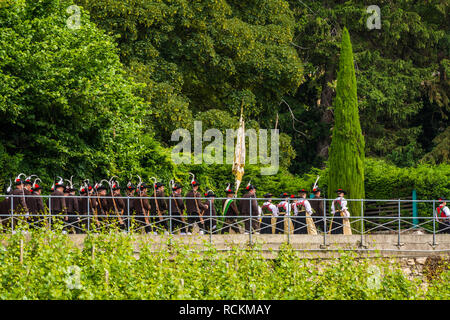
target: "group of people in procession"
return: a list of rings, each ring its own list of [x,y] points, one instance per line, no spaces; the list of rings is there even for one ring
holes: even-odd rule
[[[236,233],[240,233],[240,223],[243,219],[245,233],[282,234],[291,228],[285,226],[288,216],[292,222],[294,234],[309,234],[314,235],[326,232],[333,234],[352,234],[349,219],[350,215],[344,190],[337,189],[337,198],[332,201],[330,218],[325,219],[324,203],[320,188],[314,187],[312,191],[314,198],[306,198],[309,193],[306,189],[300,189],[297,196],[284,192],[277,197],[283,200],[277,204],[273,203],[274,194],[268,193],[264,194],[265,202],[259,207],[256,197],[256,187],[249,182],[245,194],[239,202],[235,197],[235,192],[228,184],[224,191],[226,196],[222,201],[222,206],[219,214],[224,219],[222,228],[218,228],[218,214],[214,202],[216,196],[211,189],[202,195],[199,190],[200,183],[193,177],[190,183],[192,189],[182,196],[183,185],[171,182],[170,188],[172,192],[169,197],[165,195],[165,184],[155,181],[152,186],[140,181],[136,187],[130,180],[124,189],[120,186],[117,180],[103,180],[92,185],[86,180],[77,192],[71,179],[65,182],[61,177],[52,185],[50,197],[44,202],[42,195],[41,179],[21,174],[14,180],[15,188],[10,184],[6,193],[15,197],[8,197],[0,203],[0,219],[3,225],[16,223],[21,220],[34,227],[39,227],[47,223],[48,219],[42,217],[49,213],[62,222],[67,232],[82,233],[90,229],[114,225],[123,230],[129,230],[133,227],[155,235],[159,232],[169,233],[192,234],[194,230],[194,224],[198,226],[200,234],[209,233],[226,233],[232,230]],[[443,232],[450,233],[450,212],[445,200],[440,198],[437,213]],[[126,196],[120,192],[125,189]]]

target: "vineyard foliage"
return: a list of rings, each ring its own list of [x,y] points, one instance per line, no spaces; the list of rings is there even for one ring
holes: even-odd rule
[[[276,259],[263,259],[260,249],[246,250],[235,248],[229,252],[220,252],[210,245],[205,252],[198,252],[172,240],[171,250],[152,250],[150,240],[139,240],[139,256],[136,255],[135,241],[137,236],[119,233],[103,234],[90,234],[85,238],[83,249],[77,248],[60,230],[43,232],[33,231],[25,235],[23,230],[9,236],[3,236],[0,252],[0,299],[234,299],[396,299],[405,300],[428,299],[450,299],[449,281],[450,271],[446,269],[427,283],[425,279],[408,280],[398,264],[378,259],[358,259],[349,253],[327,263],[298,258],[293,250],[287,245],[283,246]]]

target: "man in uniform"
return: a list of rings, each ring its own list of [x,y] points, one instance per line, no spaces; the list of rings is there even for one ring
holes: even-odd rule
[[[77,233],[77,230],[79,230],[79,219],[78,215],[79,209],[78,203],[79,204],[78,200],[75,195],[76,190],[71,183],[66,185],[64,193],[65,197],[66,196],[65,200],[66,202],[68,218],[66,222],[65,231],[70,232]]]
[[[117,220],[119,228],[123,230],[127,230],[127,221],[124,215],[125,207],[125,203],[123,198],[122,198],[120,185],[117,181],[113,181],[111,187],[112,192],[111,197],[107,199],[108,205],[108,209],[111,216],[117,216]]]
[[[208,233],[214,233],[216,229],[217,225],[217,215],[215,207],[214,202],[216,196],[212,190],[208,190],[204,195],[207,199],[205,203],[204,202],[205,207],[207,204],[208,208],[204,214],[204,222],[205,228]]]
[[[44,225],[39,221],[40,219],[39,215],[44,215],[45,213],[45,208],[44,203],[42,197],[40,197],[42,188],[36,181],[41,179],[36,179],[33,184],[32,189],[32,195],[36,196],[40,196],[34,198],[34,204],[30,211],[31,216],[32,214],[31,220],[35,227],[38,227]]]
[[[54,191],[50,194],[51,196],[49,201],[51,204],[49,205],[51,214],[62,219],[53,219],[53,221],[62,221],[63,223],[68,221],[66,201],[64,196],[64,192],[65,186],[62,178],[59,176],[60,180],[55,182],[54,187]],[[63,215],[63,217],[60,216]]]
[[[105,186],[100,182],[94,186],[94,191],[93,189],[95,199],[96,199],[94,211],[94,214],[96,214],[96,225],[100,227],[104,227],[107,225],[108,217],[107,213],[108,203],[106,198],[105,198],[107,194],[107,187]]]
[[[228,230],[232,230],[236,233],[240,233],[237,218],[239,216],[239,212],[237,207],[236,202],[233,198],[234,191],[230,187],[229,183],[225,191],[227,198],[222,200],[223,215],[225,218],[224,224],[220,232],[220,233],[224,233]]]
[[[152,231],[152,227],[149,215],[150,215],[150,209],[151,209],[147,193],[148,187],[146,183],[141,183],[137,185],[139,193],[138,196],[140,198],[134,198],[134,208],[136,212],[136,221],[140,222],[139,229],[143,226],[146,233],[150,233]]]
[[[150,201],[151,207],[151,211],[152,215],[156,217],[154,220],[155,224],[155,234],[157,234],[157,231],[163,231],[168,234],[168,219],[161,216],[167,215],[167,203],[165,199],[162,198],[165,197],[164,190],[165,186],[162,182],[158,182],[154,184],[154,188],[153,197]]]
[[[171,233],[175,233],[179,230],[181,235],[185,234],[183,226],[184,220],[183,213],[185,209],[184,203],[181,197],[182,189],[182,184],[175,183],[172,187],[172,191],[169,208],[169,216],[176,216],[173,218],[171,218],[172,222],[172,226],[170,232]]]
[[[27,177],[24,182],[24,189],[23,189],[25,197],[25,201],[27,205],[30,214],[32,214],[30,213],[36,209],[34,209],[35,205],[35,198],[33,197],[28,197],[32,195],[32,179],[31,181],[33,175]],[[29,223],[33,223],[35,221],[35,217],[31,217],[27,216],[27,220]]]
[[[29,210],[27,204],[26,204],[24,188],[24,182],[21,178],[20,180],[20,174],[15,180],[15,184],[16,188],[12,191],[11,195],[15,197],[11,197],[11,201],[13,202],[12,209],[13,207],[13,212],[15,216],[13,219],[13,227],[16,225],[19,220],[18,215],[23,215],[28,216],[29,214]]]
[[[129,228],[132,228],[131,222],[135,220],[133,217],[135,210],[134,205],[135,199],[134,199],[136,188],[137,187],[133,185],[131,181],[130,180],[127,184],[126,189],[125,187],[127,199],[123,200],[125,201],[125,213],[127,216],[129,220],[127,222],[129,226]]]
[[[256,198],[256,187],[249,183],[246,188],[247,192],[243,197],[239,204],[239,211],[245,220],[244,224],[245,228],[245,234],[249,234],[250,230],[254,233],[258,233],[258,220],[252,217],[257,217],[259,213],[259,207]]]
[[[263,234],[272,234],[272,218],[276,218],[278,215],[278,210],[277,206],[272,203],[272,199],[273,195],[270,193],[265,193],[264,198],[268,199],[263,204],[261,208],[262,212],[261,230],[260,233]]]
[[[278,215],[276,221],[275,230],[275,234],[282,234],[284,233],[285,217],[290,215],[291,207],[292,202],[289,201],[290,196],[288,193],[284,192],[285,193],[280,194],[280,198],[284,198],[283,199],[277,206],[278,210]]]
[[[347,193],[343,190],[339,188],[336,192],[338,197],[334,200],[333,200],[331,208],[332,220],[331,224],[330,229],[331,234],[345,234],[344,229],[344,217],[348,217],[350,216],[347,205],[347,201],[343,196]]]
[[[436,210],[439,223],[439,229],[441,233],[449,234],[450,232],[450,210],[447,206],[446,207],[447,201],[442,198],[438,198],[440,203]]]
[[[323,198],[321,198],[321,189],[317,187],[314,187],[312,191],[314,195],[310,203],[313,210],[313,220],[318,231],[322,231],[323,230],[324,216],[324,207]]]
[[[294,212],[293,224],[294,226],[294,234],[317,234],[312,218],[310,218],[312,215],[312,208],[309,202],[306,198],[307,192],[305,189],[300,189],[298,193],[299,193],[300,200],[295,202],[293,206]]]
[[[90,221],[90,217],[89,219],[88,216],[92,215],[93,210],[94,206],[93,207],[92,202],[96,200],[91,198],[91,199],[87,198],[89,193],[92,193],[93,186],[86,184],[84,186],[80,187],[80,198],[78,198],[78,212],[80,216],[79,218],[80,218],[79,224],[80,226],[79,233],[82,233],[84,231],[89,231],[87,230],[90,229],[90,222],[89,224],[89,228],[88,227],[88,221]],[[88,207],[89,205],[89,209],[88,211]]]
[[[0,203],[0,226],[6,227],[7,226],[7,222],[9,218],[10,214],[11,197],[7,197],[2,201]],[[12,183],[10,179],[10,184],[6,189],[5,194],[7,195],[11,194],[12,188]]]
[[[203,234],[206,229],[204,222],[203,214],[209,215],[208,204],[202,203],[200,199],[201,195],[198,191],[200,183],[193,178],[191,182],[192,190],[185,195],[186,199],[186,209],[188,216],[192,216],[187,218],[188,223],[187,230],[188,235],[192,234],[193,228],[195,223],[199,224],[198,225],[200,230],[200,234]],[[190,198],[196,198],[194,199],[188,199]]]

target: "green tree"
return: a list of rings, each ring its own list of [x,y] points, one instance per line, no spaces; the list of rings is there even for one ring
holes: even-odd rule
[[[336,97],[334,103],[334,112],[335,122],[329,154],[329,159],[328,164],[330,171],[329,170],[328,194],[331,195],[340,187],[348,192],[348,197],[354,199],[360,199],[364,198],[364,138],[361,132],[359,117],[357,98],[357,86],[354,65],[352,47],[348,30],[344,27],[342,35],[341,51],[339,61],[339,67],[336,90]],[[360,213],[360,203],[356,202],[349,202],[349,210],[352,216],[358,216]]]
[[[42,0],[44,1],[30,1],[10,1],[0,6],[0,125],[2,129],[0,133],[1,148],[0,167],[4,180],[20,172],[37,174],[47,183],[57,175],[75,175],[74,182],[81,178],[98,178],[127,171],[142,174],[152,168],[165,164],[166,170],[170,172],[171,166],[164,151],[139,121],[143,114],[148,114],[148,104],[137,95],[143,88],[128,78],[120,61],[114,39],[100,30],[90,21],[86,12],[82,12],[79,30],[68,28],[66,21],[70,15],[65,11],[74,1]]]
[[[292,45],[296,48],[300,59],[304,61],[305,79],[294,96],[284,98],[291,106],[297,119],[302,120],[301,127],[306,137],[293,130],[289,116],[285,125],[286,132],[293,137],[295,149],[299,155],[295,162],[302,167],[293,167],[291,172],[300,172],[312,165],[320,167],[322,161],[327,159],[327,152],[330,141],[330,129],[333,125],[332,101],[335,95],[335,83],[341,34],[344,25],[351,31],[358,90],[358,100],[362,130],[365,137],[366,155],[385,158],[399,166],[414,166],[425,153],[431,151],[436,144],[432,140],[439,135],[445,135],[450,107],[448,100],[449,85],[448,70],[449,39],[448,22],[448,1],[442,0],[422,1],[388,0],[378,3],[381,10],[381,30],[366,28],[366,21],[369,16],[365,9],[372,3],[354,0],[340,1],[290,0],[290,6],[296,18],[295,34]]]

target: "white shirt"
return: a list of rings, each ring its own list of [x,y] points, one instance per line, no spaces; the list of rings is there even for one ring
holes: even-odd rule
[[[283,201],[279,203],[277,207],[279,207],[276,209],[278,209],[278,213],[281,211],[278,208],[281,207],[285,208],[286,214],[286,215],[290,215],[290,212],[291,208],[290,203],[291,203],[293,202]]]
[[[447,218],[450,218],[450,209],[446,206],[445,206],[441,208],[441,212],[442,210],[445,214]],[[443,217],[439,217],[437,218],[441,218]]]
[[[293,204],[294,211],[294,215],[298,215],[299,209],[298,207],[303,203],[303,205],[305,208],[306,212],[310,215],[312,215],[312,209],[310,204],[308,200],[306,199],[302,199],[304,200],[300,200]]]
[[[268,206],[270,210],[271,210],[274,217],[278,216],[278,210],[277,206],[272,203],[268,201],[267,201],[262,205],[264,206]]]
[[[345,197],[338,197],[334,200],[333,200],[331,208],[332,214],[334,215],[336,210],[335,209],[335,202],[340,201],[340,206],[341,204],[342,211],[346,211],[348,210],[347,205],[347,201],[343,198]]]

